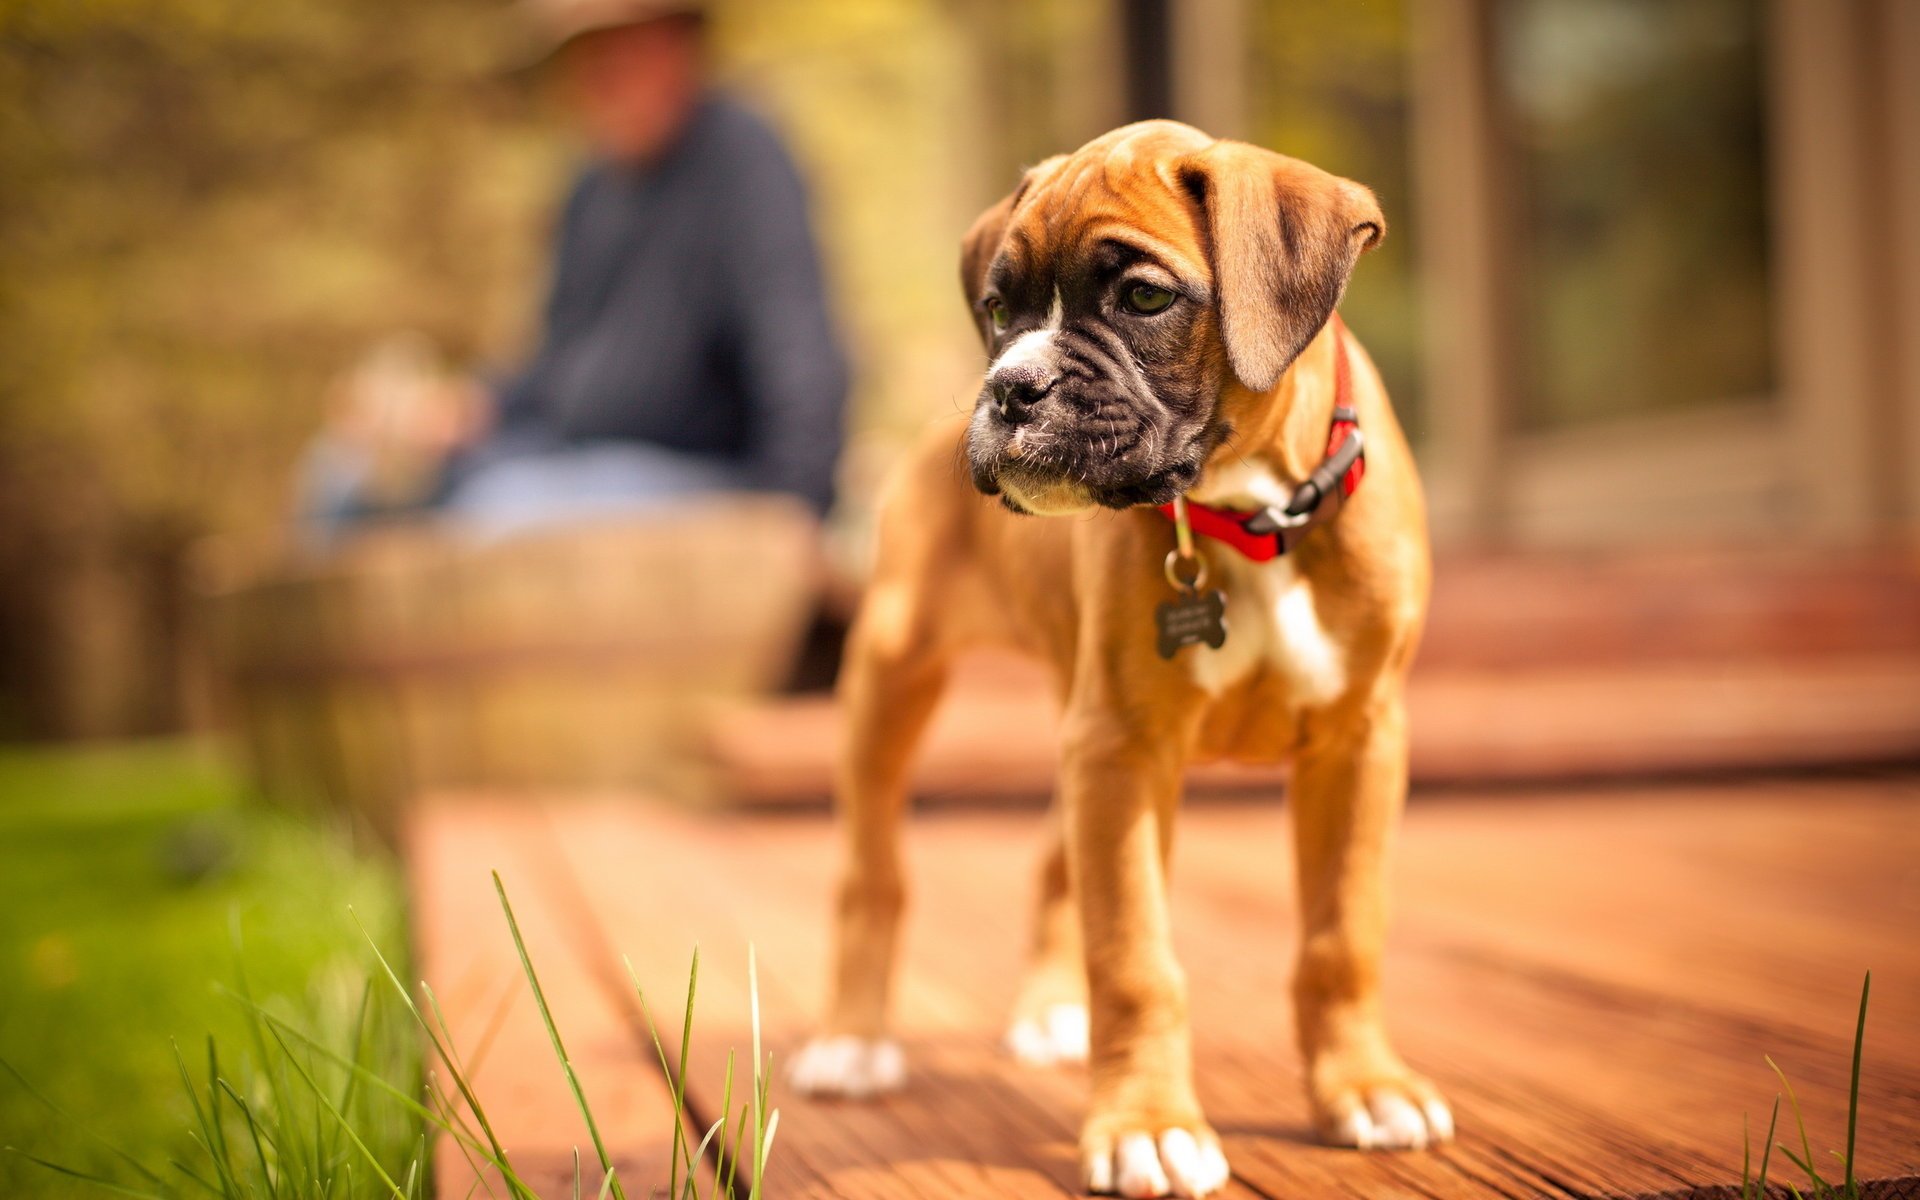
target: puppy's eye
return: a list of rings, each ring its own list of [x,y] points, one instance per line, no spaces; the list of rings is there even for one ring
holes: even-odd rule
[[[985,302],[985,308],[990,325],[996,333],[1005,331],[1010,323],[1010,311],[1002,300],[997,297],[990,297]]]
[[[1144,315],[1156,314],[1168,308],[1177,296],[1171,290],[1146,283],[1136,283],[1126,290],[1123,297],[1124,304],[1132,312]]]

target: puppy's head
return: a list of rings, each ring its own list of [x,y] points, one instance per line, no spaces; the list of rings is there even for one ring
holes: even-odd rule
[[[1214,140],[1183,124],[1155,120],[1125,127],[1029,170],[1015,191],[978,218],[963,242],[962,283],[991,360],[968,432],[967,449],[975,485],[1018,511],[1049,514],[1167,502],[1193,484],[1211,453],[1231,431],[1219,400],[1236,383],[1251,393],[1266,393],[1331,315],[1359,254],[1380,241],[1385,223],[1369,190],[1307,164],[1247,144]]]

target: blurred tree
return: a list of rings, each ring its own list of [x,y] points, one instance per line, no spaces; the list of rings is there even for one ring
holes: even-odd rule
[[[314,424],[324,380],[372,338],[398,327],[423,330],[460,357],[507,346],[528,310],[538,236],[562,153],[498,67],[499,10],[462,0],[265,5],[238,0],[7,0],[0,7],[0,552],[0,735],[159,729],[178,720],[176,587],[188,541],[206,529],[264,538],[281,522],[288,466]]]
[[[1300,3],[1251,5],[1253,36],[1249,38],[1252,123],[1251,140],[1370,186],[1378,197],[1389,226],[1388,238],[1357,270],[1342,309],[1378,364],[1402,422],[1417,441],[1425,425],[1420,393],[1418,238],[1412,193],[1409,108],[1407,0],[1312,0]]]

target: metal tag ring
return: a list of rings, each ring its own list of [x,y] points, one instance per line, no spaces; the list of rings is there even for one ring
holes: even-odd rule
[[[1195,592],[1205,585],[1208,575],[1206,559],[1200,555],[1182,556],[1177,548],[1169,551],[1164,561],[1164,573],[1169,583],[1178,590],[1189,592]],[[1181,578],[1179,566],[1183,559],[1193,564],[1193,573],[1190,579]]]

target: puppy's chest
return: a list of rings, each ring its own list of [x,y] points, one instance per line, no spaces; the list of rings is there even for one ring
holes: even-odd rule
[[[1275,685],[1281,687],[1289,708],[1312,707],[1332,702],[1346,690],[1348,678],[1346,649],[1326,628],[1312,584],[1285,558],[1257,564],[1238,558],[1230,550],[1214,546],[1209,554],[1226,597],[1227,640],[1218,650],[1199,645],[1180,652],[1195,683],[1213,699],[1222,699],[1242,685],[1252,684],[1264,691]]]
[[[1226,593],[1227,640],[1220,649],[1192,646],[1180,654],[1196,685],[1217,701],[1249,684],[1261,694],[1278,690],[1291,710],[1322,705],[1337,699],[1348,688],[1347,648],[1329,630],[1321,607],[1327,602],[1291,556],[1258,563],[1244,558],[1228,546],[1207,544],[1206,553],[1217,584]],[[1231,507],[1248,508],[1274,503],[1272,496],[1285,496],[1286,490],[1269,472],[1248,466],[1222,479],[1211,479],[1195,498]]]

